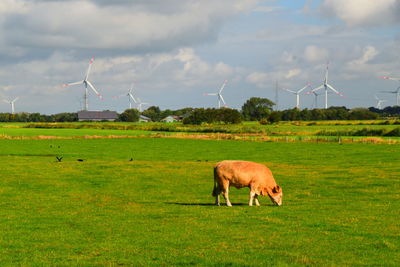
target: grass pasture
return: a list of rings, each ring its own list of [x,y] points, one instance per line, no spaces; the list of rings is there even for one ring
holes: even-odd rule
[[[0,263],[7,266],[24,265],[73,265],[86,266],[101,265],[168,266],[191,265],[214,266],[296,266],[306,265],[329,266],[379,265],[396,266],[400,260],[400,156],[400,146],[383,144],[286,143],[215,140],[197,140],[166,138],[122,138],[118,139],[72,139],[36,140],[32,139],[14,140],[0,139],[0,228]],[[231,190],[232,208],[212,206],[212,168],[214,163],[224,159],[240,159],[261,162],[270,167],[278,183],[284,188],[283,207],[273,207],[269,199],[261,198],[261,207],[247,207],[248,189]],[[18,129],[20,133],[27,130],[26,135],[33,136],[43,129]],[[55,156],[63,156],[62,162],[57,162]]]

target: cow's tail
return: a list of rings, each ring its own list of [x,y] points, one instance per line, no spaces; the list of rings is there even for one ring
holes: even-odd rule
[[[214,197],[218,196],[220,192],[219,192],[217,180],[217,167],[214,167],[214,186],[212,194],[213,198]]]

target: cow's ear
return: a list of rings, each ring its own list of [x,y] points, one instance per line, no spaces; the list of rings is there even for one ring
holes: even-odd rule
[[[272,192],[276,194],[276,193],[280,193],[282,190],[280,186],[278,185],[277,185],[273,188]]]

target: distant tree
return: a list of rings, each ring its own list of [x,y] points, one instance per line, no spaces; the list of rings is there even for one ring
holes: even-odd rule
[[[290,109],[283,112],[282,116],[282,120],[287,121],[292,121],[301,120],[300,114],[300,110],[296,108],[292,108],[294,109]]]
[[[191,124],[214,123],[226,123],[230,124],[239,123],[243,120],[240,112],[234,109],[227,108],[213,109],[209,108],[209,109],[200,108],[198,109],[194,109],[183,121],[184,124]]]
[[[29,114],[24,112],[20,112],[22,113],[17,113],[12,115],[14,123],[15,122],[28,122],[28,120]]]
[[[378,118],[378,114],[372,112],[365,108],[355,108],[350,111],[349,118],[351,120],[371,120],[376,119]]]
[[[383,109],[383,114],[385,114],[385,116],[389,116],[392,117],[396,116],[400,116],[400,106],[388,106]]]
[[[234,124],[241,123],[242,121],[242,116],[240,112],[238,110],[229,108],[219,108],[221,109],[216,109],[216,121],[230,124]]]
[[[312,110],[311,111],[311,120],[325,120],[326,118],[326,114],[324,109],[314,109]]]
[[[173,111],[173,115],[180,116],[190,115],[188,114],[191,113],[194,109],[190,107],[186,107],[188,108],[185,108]]]
[[[43,116],[39,113],[32,113],[28,115],[28,121],[31,122],[44,122],[45,120],[44,116]]]
[[[269,115],[267,119],[268,121],[268,122],[272,123],[276,123],[282,120],[282,112],[278,111],[272,111]]]
[[[10,122],[10,115],[12,114],[8,113],[0,113],[0,122]]]
[[[250,120],[252,121],[259,120],[262,118],[267,118],[270,113],[271,113],[272,109],[275,104],[270,100],[266,98],[253,97],[246,101],[242,107],[242,113],[245,120]]]
[[[78,114],[76,113],[68,113],[64,112],[66,113],[60,113],[52,115],[53,119],[53,121],[58,122],[69,122],[78,121]]]
[[[172,115],[176,115],[173,113],[175,112],[169,109],[165,109],[167,110],[161,111],[160,115],[160,119],[158,120],[161,120],[168,116]]]
[[[150,107],[143,111],[142,114],[143,115],[149,118],[153,121],[159,121],[163,118],[160,117],[162,117],[160,108],[157,106],[150,106]]]
[[[304,109],[300,111],[300,119],[304,121],[308,121],[311,120],[312,116],[311,111],[307,109]]]
[[[348,119],[349,112],[347,108],[343,107],[329,107],[329,108],[324,110],[326,117],[327,120],[344,120]]]
[[[129,122],[137,122],[139,119],[139,115],[140,117],[139,111],[136,109],[128,109],[123,112],[124,113],[119,114],[119,119],[120,121]]]

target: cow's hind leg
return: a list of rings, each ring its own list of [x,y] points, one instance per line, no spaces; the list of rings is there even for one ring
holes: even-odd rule
[[[219,194],[217,195],[216,196],[215,204],[218,206],[220,206],[220,203]]]
[[[215,198],[215,203],[218,207],[220,205],[220,201],[219,194],[220,196],[222,189],[221,191],[221,187],[215,179],[214,180],[214,186],[212,194],[212,196],[216,197]]]
[[[228,206],[232,206],[232,205],[229,199],[229,187],[227,187],[227,189],[226,187],[222,193],[223,196],[226,201],[226,205]]]
[[[254,200],[254,201],[256,205],[256,206],[260,206],[259,200],[258,199],[258,195],[255,195]]]

